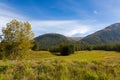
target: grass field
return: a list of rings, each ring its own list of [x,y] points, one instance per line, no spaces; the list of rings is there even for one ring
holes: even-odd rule
[[[30,55],[25,58],[28,60],[32,60],[30,59],[35,60],[40,60],[51,59],[64,60],[69,62],[74,61],[88,61],[86,62],[93,61],[113,61],[118,62],[120,59],[120,52],[110,51],[79,51],[74,53],[74,54],[67,56],[57,56],[53,55],[49,52],[45,51],[37,51],[39,52],[35,51],[37,52],[32,51]]]
[[[0,63],[0,80],[120,80],[120,52],[108,51],[79,51],[74,54],[67,56],[57,56],[53,55],[49,52],[45,51],[31,51],[29,55],[23,60],[1,60]]]

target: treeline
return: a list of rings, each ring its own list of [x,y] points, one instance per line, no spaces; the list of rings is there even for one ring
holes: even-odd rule
[[[71,47],[69,48],[72,49],[73,53],[74,51],[78,51],[89,50],[89,51],[95,49],[93,47],[95,46],[91,45],[84,45],[72,44],[65,44],[67,43],[63,44],[63,43],[60,45],[58,46],[52,47],[48,49],[50,52],[61,52],[62,48],[61,46],[62,45],[63,46]]]
[[[88,51],[93,50],[99,50],[112,51],[120,51],[120,44],[103,44],[91,45],[86,44],[82,45],[76,45],[75,47],[76,51],[86,50],[90,50]]]
[[[58,46],[52,47],[48,49],[49,51],[55,53],[59,52],[60,54],[61,55],[66,56],[72,54],[74,54],[75,50],[75,45],[71,44],[67,44],[63,43]]]
[[[71,51],[83,51],[83,50],[88,50],[88,51],[91,51],[91,50],[120,51],[120,44],[97,44],[97,45],[89,45],[89,44],[66,44],[66,43],[61,43],[59,46],[54,46],[55,47],[47,48],[47,49],[40,49],[40,48],[38,49],[38,47],[39,45],[36,44],[35,46],[36,46],[37,49],[36,50],[45,50],[45,51],[50,51],[50,52],[61,52],[62,49],[63,47],[64,46],[70,47],[69,49],[75,49]],[[72,47],[70,47],[71,45]],[[65,50],[64,52],[66,52]],[[37,46],[36,45],[37,45]]]
[[[100,50],[113,51],[120,51],[120,44],[103,44],[99,45],[94,45],[93,48],[95,50]]]
[[[91,45],[85,44],[87,45],[83,44],[85,45],[77,45],[76,47],[76,51],[87,50],[99,50],[112,51],[120,51],[120,44],[103,44]]]

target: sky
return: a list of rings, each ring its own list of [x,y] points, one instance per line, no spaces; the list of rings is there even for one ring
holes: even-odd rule
[[[46,33],[58,33],[62,34],[66,36],[83,37],[102,29],[112,24],[120,22],[120,0],[0,0],[0,35],[2,27],[6,27],[6,23],[8,23],[12,20],[15,19],[19,21],[24,21],[22,22],[28,21],[31,25],[32,29],[33,33],[34,31],[35,37]]]

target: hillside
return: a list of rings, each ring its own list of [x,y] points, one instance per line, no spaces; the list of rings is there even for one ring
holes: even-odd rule
[[[120,43],[120,23],[117,23],[113,24],[107,27],[102,30],[96,32],[92,34],[87,36],[78,42],[83,43],[87,44],[85,43],[90,44],[103,44],[116,43]]]
[[[71,41],[66,37],[63,35],[55,33],[47,33],[49,34],[44,34],[37,37],[35,39],[36,42],[39,43],[41,49],[46,49],[56,46],[58,46],[62,43],[69,43],[73,42]]]
[[[82,39],[82,37],[67,37],[69,40],[74,41],[78,41]]]

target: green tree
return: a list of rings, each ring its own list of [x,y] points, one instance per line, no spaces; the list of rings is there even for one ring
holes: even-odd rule
[[[32,45],[31,42],[32,44],[34,35],[32,31],[31,30],[31,25],[27,22],[20,22],[16,20],[12,20],[9,24],[8,22],[5,29],[5,26],[2,30],[3,35],[4,37],[1,43],[5,45],[3,46],[4,48],[5,53],[4,56],[11,59],[22,58],[27,54]]]
[[[68,55],[73,54],[75,50],[74,45],[70,44],[61,44],[60,47],[60,51],[61,55],[65,56]]]

